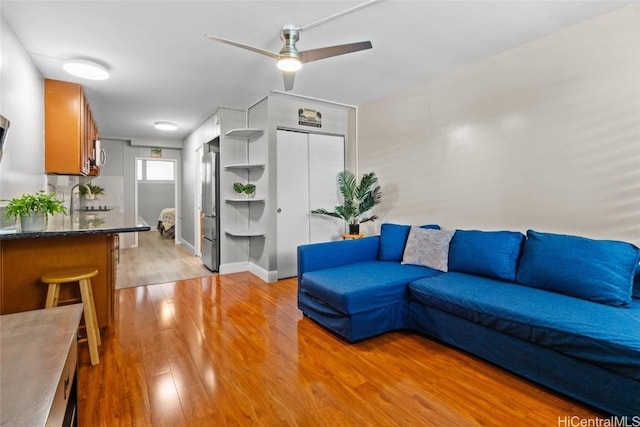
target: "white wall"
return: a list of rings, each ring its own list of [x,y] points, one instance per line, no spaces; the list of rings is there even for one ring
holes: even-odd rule
[[[265,277],[277,277],[277,166],[277,129],[285,129],[345,136],[345,164],[348,169],[355,170],[355,121],[356,111],[354,107],[282,92],[272,92],[265,98],[248,109],[248,127],[264,129],[265,135],[249,144],[249,157],[255,161],[261,159],[267,162],[265,170],[255,182],[258,187],[257,194],[261,194],[261,187],[268,191],[263,208],[257,205],[251,206],[250,219],[252,227],[266,230],[266,238],[252,238],[249,258],[249,262],[268,274],[259,276],[268,281]],[[298,112],[300,108],[314,109],[322,113],[322,128],[315,128],[298,124]]]
[[[219,127],[216,114],[212,114],[182,142],[182,149],[181,196],[179,200],[181,228],[176,232],[176,239],[192,249],[195,254],[195,249],[199,243],[195,239],[196,229],[200,225],[195,223],[195,200],[197,196],[197,186],[202,185],[196,179],[195,173],[197,165],[201,160],[196,154],[196,148],[199,147],[215,138],[219,133]]]
[[[524,231],[528,229],[625,240],[640,245],[640,4],[636,3],[390,96],[359,107],[359,172],[376,171],[383,187],[383,202],[376,210],[382,219],[367,231],[372,232],[383,222],[438,223],[448,228],[512,229]]]
[[[43,79],[4,18],[0,16],[0,113],[11,121],[10,127],[4,149],[4,153],[0,166],[0,199],[8,199],[26,193],[35,192],[46,189],[46,181],[44,173],[44,102]]]

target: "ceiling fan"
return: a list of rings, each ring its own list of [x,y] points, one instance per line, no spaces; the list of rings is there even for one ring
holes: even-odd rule
[[[283,42],[283,46],[279,52],[274,52],[242,43],[219,37],[207,34],[204,36],[212,40],[238,47],[276,59],[278,68],[282,71],[283,75],[284,85],[286,91],[292,90],[295,77],[295,72],[301,68],[302,64],[331,57],[373,48],[371,42],[367,41],[331,46],[303,51],[299,51],[296,46],[296,42],[298,42],[300,37],[300,32],[345,15],[382,0],[371,0],[361,4],[313,22],[304,26],[286,25],[281,29],[281,38]]]

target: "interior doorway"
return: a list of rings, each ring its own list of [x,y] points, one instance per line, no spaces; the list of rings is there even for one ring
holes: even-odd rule
[[[162,225],[168,232],[163,235],[175,241],[179,228],[178,195],[178,165],[176,159],[163,159],[144,157],[135,157],[136,168],[135,203],[135,214],[145,220],[154,231],[159,225],[159,221],[163,220]],[[135,245],[137,247],[139,243],[138,236],[136,232]]]

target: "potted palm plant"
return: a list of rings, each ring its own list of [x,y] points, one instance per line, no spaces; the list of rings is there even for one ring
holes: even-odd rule
[[[34,194],[23,194],[22,196],[11,199],[6,207],[6,218],[9,219],[12,217],[16,219],[20,219],[22,231],[41,231],[45,229],[49,215],[60,213],[66,214],[66,209],[62,200],[57,200],[54,193],[47,193],[41,191]]]
[[[335,207],[335,211],[329,211],[325,209],[315,209],[310,212],[314,214],[320,214],[343,219],[346,221],[349,227],[349,234],[359,234],[359,224],[370,221],[374,221],[378,218],[377,215],[368,215],[368,213],[373,207],[381,202],[382,193],[375,172],[365,173],[358,183],[354,174],[347,169],[338,173],[337,178],[338,188],[343,198],[343,205]]]

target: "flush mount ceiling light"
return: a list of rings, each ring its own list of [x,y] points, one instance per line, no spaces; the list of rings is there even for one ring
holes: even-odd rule
[[[70,74],[79,77],[92,80],[104,80],[109,78],[109,73],[105,67],[97,63],[82,59],[75,59],[67,61],[63,65],[63,69]]]
[[[155,122],[154,124],[156,129],[162,130],[165,131],[173,131],[177,130],[178,126],[175,123],[162,121],[163,122]]]

